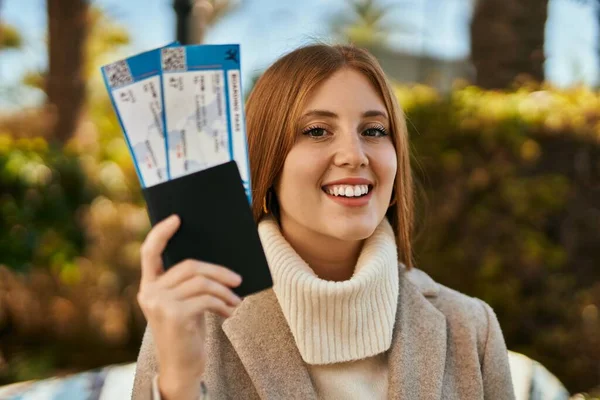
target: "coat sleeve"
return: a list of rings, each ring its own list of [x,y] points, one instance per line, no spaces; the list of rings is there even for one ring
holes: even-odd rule
[[[158,365],[155,353],[153,338],[150,329],[146,327],[137,361],[133,388],[132,395],[132,400],[161,400],[160,392],[158,388]],[[202,381],[199,391],[198,400],[209,400],[209,398],[205,384]]]
[[[158,372],[158,367],[151,330],[147,327],[146,327],[137,361],[132,396],[132,400],[149,400],[153,398],[153,381],[155,376]]]
[[[483,355],[481,366],[484,389],[484,399],[514,400],[515,396],[508,359],[508,353],[502,332],[499,323],[495,314],[491,307],[482,301],[482,304],[486,314],[487,323]]]

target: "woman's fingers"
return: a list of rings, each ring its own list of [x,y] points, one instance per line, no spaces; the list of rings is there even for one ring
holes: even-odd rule
[[[161,256],[168,242],[180,226],[180,218],[176,215],[172,215],[155,225],[148,234],[140,249],[141,254],[142,274],[142,282],[156,280],[163,272],[163,265]]]
[[[161,277],[160,284],[166,288],[174,288],[180,284],[195,277],[200,275],[211,279],[229,287],[237,287],[241,282],[241,277],[234,272],[224,267],[204,262],[188,259],[172,267]]]
[[[214,296],[220,299],[231,306],[237,306],[242,300],[228,287],[203,275],[198,275],[183,282],[172,290],[174,300],[186,300],[192,297],[199,296],[206,294]]]
[[[183,301],[180,304],[184,311],[188,315],[200,315],[208,311],[212,312],[227,318],[232,315],[235,308],[226,304],[224,301],[217,297],[210,295],[203,295],[201,296],[193,297]]]

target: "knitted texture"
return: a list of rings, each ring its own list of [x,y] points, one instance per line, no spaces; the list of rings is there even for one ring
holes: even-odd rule
[[[399,287],[398,262],[394,233],[386,218],[365,242],[357,262],[353,276],[347,281],[337,282],[320,279],[284,238],[274,218],[267,218],[260,222],[258,230],[272,275],[274,284],[273,288],[303,360],[309,365],[321,365],[363,359],[385,352],[390,348],[396,313]]]

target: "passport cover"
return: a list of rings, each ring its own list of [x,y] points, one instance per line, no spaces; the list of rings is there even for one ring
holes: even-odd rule
[[[181,226],[168,243],[163,254],[163,262],[166,270],[186,259],[195,259],[227,267],[243,277],[241,285],[232,289],[240,298],[271,287],[273,284],[270,272],[237,165],[235,160],[213,167],[146,188],[142,189],[152,226],[173,214],[180,215]]]

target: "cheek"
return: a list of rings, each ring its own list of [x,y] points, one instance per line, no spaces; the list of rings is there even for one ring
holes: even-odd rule
[[[302,146],[295,146],[286,157],[278,185],[279,197],[284,201],[300,201],[308,195],[314,192],[310,189],[318,189],[319,180],[327,167],[327,161],[323,162],[322,158],[313,151],[310,151]]]
[[[395,149],[392,143],[390,143],[376,149],[372,158],[373,165],[373,169],[381,185],[391,191],[393,187],[394,179],[396,178],[397,170],[397,157]]]

